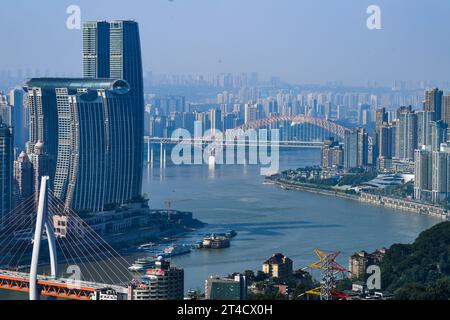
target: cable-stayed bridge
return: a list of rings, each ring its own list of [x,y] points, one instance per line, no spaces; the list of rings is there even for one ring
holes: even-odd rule
[[[65,207],[64,203],[54,196],[48,185],[48,177],[42,177],[39,196],[33,195],[8,214],[0,218],[0,289],[15,291],[29,294],[30,300],[37,300],[42,296],[79,300],[96,300],[108,297],[113,297],[123,299],[132,299],[128,295],[128,288],[139,283],[142,279],[136,274],[129,271],[130,264],[74,211]]]

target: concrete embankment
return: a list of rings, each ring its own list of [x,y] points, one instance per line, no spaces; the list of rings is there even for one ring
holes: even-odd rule
[[[410,200],[381,196],[362,192],[357,194],[348,194],[343,191],[326,189],[309,185],[295,183],[279,180],[267,180],[265,183],[277,185],[286,190],[291,190],[307,192],[336,197],[367,203],[378,206],[415,213],[427,215],[444,220],[449,220],[450,216],[450,212],[442,207],[425,204]]]

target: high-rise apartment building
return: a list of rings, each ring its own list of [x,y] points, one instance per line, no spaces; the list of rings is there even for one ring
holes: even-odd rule
[[[441,120],[439,121],[434,121],[430,122],[430,126],[431,144],[432,151],[439,151],[442,143],[448,142],[447,141],[447,137],[448,125]]]
[[[437,121],[439,120],[443,120],[442,117],[443,116],[442,109],[442,103],[443,91],[442,91],[437,88],[431,90],[427,90],[425,93],[424,107],[424,111],[427,111],[434,112],[433,120]]]
[[[322,148],[322,168],[326,169],[330,169],[335,168],[337,169],[342,167],[344,163],[344,152],[342,147],[339,142],[334,140],[334,138],[331,138],[324,141],[324,144]]]
[[[414,153],[418,146],[417,121],[417,114],[413,111],[411,106],[400,108],[398,112],[397,131],[397,155],[400,160],[414,161]]]
[[[362,128],[358,129],[350,130],[345,133],[344,144],[344,168],[348,169],[360,167],[368,165],[368,153],[369,149],[368,145],[369,141],[367,132]]]
[[[129,130],[126,137],[126,146],[132,146],[133,155],[130,159],[131,177],[131,186],[133,194],[140,194],[143,174],[144,105],[143,76],[140,37],[138,22],[133,21],[114,21],[110,22],[88,22],[84,24],[84,28],[83,53],[87,56],[83,61],[83,69],[85,77],[121,79],[129,83],[129,93],[126,99],[130,100],[129,111],[128,115],[132,117],[131,123],[127,124]],[[119,126],[125,125],[118,117],[118,122],[114,125]],[[119,109],[117,104],[114,112],[120,113],[125,111]],[[117,188],[125,189],[129,187],[119,185]],[[120,152],[120,149],[112,152]],[[109,69],[109,73],[105,70]]]
[[[52,169],[52,163],[49,159],[48,153],[46,151],[46,147],[42,141],[38,141],[33,147],[32,152],[30,155],[30,159],[33,167],[33,173],[34,181],[33,185],[34,191],[40,190],[40,185],[42,177],[46,176],[50,176],[50,172],[55,172]],[[35,192],[35,198],[37,202],[40,193]],[[54,180],[49,180],[51,186],[53,181]]]
[[[29,198],[34,192],[33,167],[31,160],[25,152],[21,152],[18,158],[14,163],[14,177],[15,183],[16,201],[19,203]]]
[[[184,296],[184,270],[171,266],[170,262],[160,258],[155,264],[153,268],[148,270],[146,274],[143,278],[143,283],[136,288],[130,287],[130,295],[133,300],[182,300]]]
[[[31,132],[36,132],[40,141],[49,141],[54,144],[49,151],[48,143],[45,143],[45,153],[37,145],[33,145],[32,158],[40,158],[45,155],[48,160],[47,170],[53,181],[53,188],[56,196],[65,202],[67,207],[77,210],[95,212],[102,211],[106,206],[123,204],[139,199],[141,190],[141,177],[135,176],[140,172],[137,163],[141,161],[141,145],[134,140],[135,108],[136,97],[130,92],[130,87],[126,81],[109,79],[51,79],[42,78],[29,80],[24,89],[33,95],[37,94],[40,99],[30,98],[30,101],[36,101],[37,105],[29,104],[33,114],[43,112],[43,118],[57,115],[54,124],[46,129],[43,125],[43,121],[32,121]],[[51,105],[54,109],[50,111],[46,104]]]
[[[8,101],[8,99],[6,95],[2,94],[2,92],[0,92],[0,121],[7,126],[12,127],[12,109]]]
[[[414,195],[415,199],[419,200],[423,200],[427,198],[431,199],[432,180],[432,176],[431,174],[432,170],[431,147],[424,147],[415,151],[415,170],[414,191]]]
[[[428,111],[419,111],[421,112],[417,112],[417,117],[418,127],[417,131],[418,137],[418,147],[424,146],[427,145],[431,145],[432,131],[431,124],[433,120],[434,114],[435,113]]]
[[[5,215],[10,212],[13,208],[13,163],[14,159],[13,144],[13,136],[10,127],[0,121],[0,230],[3,226],[3,220]]]
[[[448,143],[441,144],[440,150],[432,151],[430,146],[415,151],[415,186],[414,191],[415,199],[431,201],[435,203],[439,203],[447,200],[450,196],[450,146]]]
[[[105,21],[100,21],[96,22],[87,22],[83,24],[83,75],[87,78],[110,78],[110,24]]]
[[[442,99],[442,120],[448,125],[450,125],[450,96],[443,96]]]
[[[20,88],[14,88],[9,93],[9,102],[11,106],[12,110],[12,122],[14,137],[14,144],[15,148],[17,148],[19,152],[24,150],[26,142],[28,141],[28,133],[26,119],[26,110],[24,104],[24,91]]]

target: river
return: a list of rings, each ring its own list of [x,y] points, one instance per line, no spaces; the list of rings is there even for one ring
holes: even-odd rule
[[[381,247],[388,247],[395,243],[410,243],[424,230],[440,222],[440,220],[422,215],[393,210],[339,198],[295,191],[287,191],[272,185],[264,185],[259,166],[223,165],[212,169],[207,166],[175,166],[169,164],[166,169],[146,168],[144,173],[143,192],[149,194],[151,208],[166,208],[166,201],[171,201],[173,209],[193,211],[195,217],[209,224],[206,228],[179,240],[184,243],[191,243],[200,240],[202,233],[235,229],[239,235],[233,240],[230,248],[217,251],[195,250],[190,254],[171,259],[173,264],[185,269],[185,289],[204,289],[205,279],[211,275],[225,276],[234,272],[242,272],[247,269],[260,270],[263,262],[274,253],[280,252],[293,259],[295,268],[302,268],[316,261],[314,249],[319,248],[326,251],[342,251],[338,261],[347,267],[349,256],[359,250],[371,251]],[[320,151],[301,149],[282,152],[280,163],[281,169],[296,168],[320,163]],[[0,299],[24,298],[26,296],[13,293],[1,292]]]
[[[166,200],[173,200],[172,207],[176,209],[193,211],[196,217],[209,224],[208,230],[220,230],[235,229],[239,234],[232,242],[231,248],[219,251],[194,251],[188,255],[174,258],[172,263],[185,269],[185,288],[203,289],[205,279],[210,275],[224,276],[236,272],[242,272],[247,269],[260,270],[263,262],[273,254],[280,252],[293,259],[295,268],[302,268],[316,261],[314,249],[318,248],[328,251],[342,251],[338,261],[347,267],[349,256],[359,250],[371,251],[381,247],[388,247],[395,243],[410,243],[424,230],[442,221],[426,216],[373,206],[350,200],[296,191],[287,191],[272,185],[264,185],[259,166],[223,165],[212,170],[206,166],[169,166],[165,169],[147,168],[144,182],[144,191],[151,196],[151,207],[164,208]],[[280,169],[296,168],[320,164],[320,150],[301,149],[281,152]],[[199,239],[199,235],[193,235],[187,242]]]

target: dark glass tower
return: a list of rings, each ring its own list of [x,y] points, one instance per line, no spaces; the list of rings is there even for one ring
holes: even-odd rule
[[[130,160],[132,166],[130,169],[130,175],[125,183],[130,184],[134,194],[137,198],[141,192],[143,168],[143,147],[144,125],[144,102],[142,61],[139,28],[138,24],[134,21],[114,21],[110,22],[88,22],[84,24],[84,45],[83,52],[89,53],[96,52],[101,52],[104,54],[92,54],[89,59],[84,59],[84,76],[101,78],[104,77],[109,77],[113,79],[122,79],[127,81],[130,87],[130,97],[132,101],[131,123],[126,123],[126,118],[117,120],[116,126],[125,126],[130,129],[126,145],[120,146],[116,149],[110,151],[118,157],[123,152],[122,148],[129,144],[133,145],[133,153]],[[95,66],[105,66],[108,65],[109,73],[105,74],[99,73],[95,76],[90,70]],[[116,140],[124,139],[123,137],[115,136]],[[104,55],[105,50],[110,54]],[[112,132],[113,135],[118,134],[118,132]],[[117,109],[116,112],[123,112]],[[111,175],[116,174],[111,171]]]
[[[140,179],[135,179],[136,169],[136,156],[141,150],[141,145],[134,143],[133,135],[135,95],[131,94],[130,87],[126,81],[119,79],[63,79],[41,78],[29,80],[24,88],[30,95],[41,97],[37,101],[46,101],[53,109],[45,108],[39,103],[34,109],[44,110],[50,114],[44,114],[43,119],[52,113],[57,115],[55,125],[50,133],[41,129],[42,121],[33,122],[32,132],[45,132],[37,136],[44,141],[54,141],[54,136],[58,146],[54,161],[48,171],[54,172],[53,187],[55,195],[66,203],[67,207],[80,211],[99,212],[106,208],[131,202],[140,197]],[[36,143],[31,151],[35,154],[40,153],[42,143]]]

